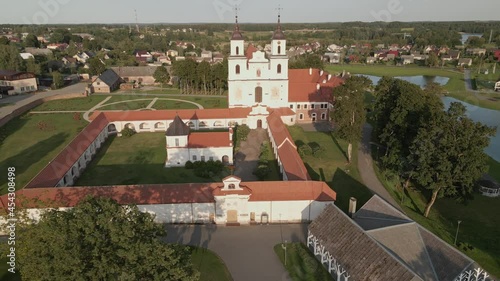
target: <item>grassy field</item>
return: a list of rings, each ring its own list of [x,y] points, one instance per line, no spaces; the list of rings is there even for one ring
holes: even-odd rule
[[[443,87],[448,93],[447,95],[463,101],[475,104],[481,107],[497,110],[500,110],[500,95],[492,93],[481,94],[480,98],[471,95],[465,88],[464,75],[460,72],[455,70],[449,69],[434,68],[413,66],[396,66],[374,65],[352,64],[348,64],[344,65],[327,65],[326,70],[333,73],[339,73],[345,70],[346,71],[355,74],[362,74],[378,76],[388,76],[392,77],[399,76],[415,76],[419,75],[436,76],[441,76],[450,78],[449,82]]]
[[[285,263],[285,250],[282,248],[282,244],[275,245],[273,249],[288,272],[292,280],[297,281],[334,281],[333,277],[328,272],[324,266],[317,260],[309,249],[302,243],[286,243],[286,266]]]
[[[331,133],[317,132],[305,132],[300,126],[293,126],[288,128],[292,137],[296,143],[301,142],[306,144],[315,142],[325,150],[320,157],[316,157],[307,155],[303,157],[304,164],[313,180],[318,180],[327,182],[332,189],[337,192],[337,198],[336,205],[345,212],[348,212],[349,197],[356,197],[360,207],[373,195],[365,185],[361,183],[357,162],[357,146],[353,147],[353,160],[351,164],[347,164],[347,159],[346,155],[347,147],[347,143],[342,140],[336,139]]]
[[[76,186],[118,185],[139,184],[191,183],[200,182],[219,182],[229,173],[225,172],[218,176],[211,178],[201,178],[194,175],[193,170],[187,170],[183,168],[164,168],[164,164],[166,159],[165,140],[164,133],[144,133],[142,134],[136,134],[129,138],[123,137],[111,137],[98,152],[96,156],[80,178],[77,181]],[[120,175],[120,177],[114,177],[110,175]]]
[[[494,178],[499,182],[500,182],[500,163],[489,157],[488,161],[489,169],[488,174]]]
[[[423,217],[423,211],[430,194],[414,189],[407,190],[402,201],[402,190],[395,180],[390,180],[384,177],[376,165],[375,169],[379,178],[394,199],[398,202],[403,201],[401,205],[406,214],[415,221],[434,233],[453,246],[457,225],[457,221],[462,220],[459,231],[458,243],[466,243],[474,248],[469,250],[459,246],[460,250],[480,264],[483,268],[493,275],[500,276],[500,246],[499,242],[500,232],[500,218],[498,215],[498,206],[500,206],[500,198],[491,198],[485,197],[479,194],[475,194],[473,199],[465,203],[460,203],[453,199],[446,198],[438,199],[431,211],[429,218]]]
[[[216,254],[209,250],[202,248],[194,247],[190,247],[192,251],[191,256],[194,268],[200,272],[200,277],[199,281],[231,281],[233,280],[229,272],[222,259],[217,256]]]
[[[182,109],[197,109],[198,107],[193,104],[184,102],[167,100],[157,100],[153,107],[154,108],[158,110],[163,110]]]
[[[0,171],[2,171],[0,178],[0,194],[5,194],[7,189],[7,183],[6,172],[8,167],[16,167],[16,187],[19,189],[23,187],[77,135],[88,123],[81,118],[81,114],[60,114],[28,115],[30,114],[13,119],[4,126],[0,128]]]

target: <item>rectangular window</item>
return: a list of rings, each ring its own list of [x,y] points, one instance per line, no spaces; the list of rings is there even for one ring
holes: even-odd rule
[[[312,104],[311,107],[311,109],[314,109],[315,108],[315,104]]]
[[[25,87],[21,87],[21,91],[25,91]]]
[[[193,161],[197,161],[197,156],[195,155],[193,155],[192,159]]]
[[[201,156],[201,161],[204,162],[205,162],[205,156]]]
[[[209,157],[209,161],[214,161],[214,158],[213,157]]]
[[[300,109],[301,107],[301,105],[299,103],[297,106],[297,109]]]
[[[292,105],[290,105],[290,109],[293,109],[295,107]]]
[[[180,140],[176,138],[175,141],[175,146],[178,147],[180,146],[179,141]]]
[[[304,109],[307,109],[308,107],[308,105],[306,104],[304,104]]]

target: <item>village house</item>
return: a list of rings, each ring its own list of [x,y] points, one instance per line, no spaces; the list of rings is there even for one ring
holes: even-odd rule
[[[375,57],[367,57],[366,59],[366,63],[369,64],[374,64],[377,60],[377,58]]]
[[[89,61],[88,60],[96,56],[95,55],[93,52],[87,51],[82,51],[84,52],[79,52],[75,55],[72,57],[74,58],[80,63],[85,64]]]
[[[63,51],[69,47],[70,46],[66,43],[55,43],[47,45],[47,49],[54,50]]]
[[[21,56],[23,60],[34,59],[34,58],[33,54],[29,53],[20,53],[20,57]]]
[[[69,68],[75,68],[77,66],[77,62],[79,62],[73,57],[66,56],[62,58],[62,60],[64,67]]]
[[[472,66],[472,59],[470,58],[461,58],[463,59],[459,59],[458,64],[458,66],[465,67],[463,66],[468,66],[468,67]]]
[[[341,55],[338,53],[334,53],[328,52],[323,55],[323,60],[328,63],[332,64],[336,64],[340,63],[340,61]]]
[[[38,82],[36,77],[34,73],[5,70],[0,70],[0,86],[13,87],[8,92],[9,95],[17,94],[21,94],[25,93],[34,92],[38,90]]]
[[[122,81],[119,75],[111,69],[109,69],[104,72],[92,82],[92,88],[94,93],[110,93],[118,89],[119,89],[120,84]]]
[[[471,55],[480,56],[484,56],[486,53],[486,49],[482,48],[470,48],[466,50],[466,53]]]
[[[25,53],[29,53],[33,55],[34,56],[49,56],[53,54],[52,50],[48,49],[36,48],[30,47],[26,47],[25,49]]]
[[[137,62],[141,62],[146,63],[153,62],[153,56],[150,52],[142,50],[136,50],[138,51],[134,51],[134,55]]]
[[[494,90],[496,91],[500,91],[500,78],[495,84]]]
[[[173,57],[177,57],[179,54],[180,53],[176,50],[168,50],[166,54],[167,54],[167,56]]]
[[[404,65],[413,64],[414,62],[414,56],[412,55],[402,55],[401,58],[401,63]]]

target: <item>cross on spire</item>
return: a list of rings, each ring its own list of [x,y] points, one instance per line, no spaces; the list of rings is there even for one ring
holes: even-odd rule
[[[238,11],[240,10],[236,4],[234,7],[235,17],[236,23],[238,26]]]
[[[281,30],[281,24],[280,22],[281,12],[283,9],[279,4],[278,6],[275,10],[279,11],[278,12],[278,26],[277,28],[280,32]]]

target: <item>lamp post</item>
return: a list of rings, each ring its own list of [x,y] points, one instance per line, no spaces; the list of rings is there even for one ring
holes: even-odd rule
[[[460,223],[461,223],[461,220],[458,220],[457,230],[456,233],[454,245],[456,246],[457,242],[458,235]]]
[[[282,244],[282,248],[284,249],[284,264],[286,267],[287,261],[287,253],[286,255],[287,249],[287,245],[286,247],[287,239],[286,241],[285,239],[284,244]]]

